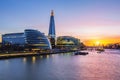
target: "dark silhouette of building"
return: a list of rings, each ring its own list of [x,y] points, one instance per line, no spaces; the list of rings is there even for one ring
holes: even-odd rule
[[[55,27],[54,17],[54,13],[52,9],[51,13],[50,20],[49,30],[48,37],[51,43],[53,49],[54,48],[55,48],[56,41],[55,38],[56,38]]]

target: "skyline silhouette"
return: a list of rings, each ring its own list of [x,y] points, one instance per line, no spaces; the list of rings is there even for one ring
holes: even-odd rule
[[[0,32],[1,34],[8,33],[17,32],[21,32],[25,29],[36,29],[40,31],[45,33],[47,36],[48,32],[49,26],[50,10],[54,10],[55,14],[56,30],[56,36],[62,36],[64,35],[69,36],[73,36],[79,38],[80,40],[88,45],[91,45],[98,41],[99,41],[103,44],[114,43],[120,42],[120,35],[119,31],[120,27],[120,15],[119,17],[120,11],[120,1],[118,0],[109,0],[111,1],[105,0],[60,0],[61,1],[53,0],[28,0],[30,1],[22,0],[0,0],[0,25]]]

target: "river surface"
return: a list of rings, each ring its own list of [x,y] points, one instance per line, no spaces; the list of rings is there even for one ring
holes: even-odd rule
[[[36,56],[31,57],[27,57],[8,59],[0,60],[0,80],[120,80],[120,50],[105,50],[105,52],[99,53],[98,53],[95,51],[89,51],[89,54],[85,56],[81,55],[73,55],[73,53],[55,54],[43,56],[39,56],[35,57]]]

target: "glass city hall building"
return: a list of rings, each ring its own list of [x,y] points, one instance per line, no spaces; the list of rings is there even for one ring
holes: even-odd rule
[[[15,45],[16,44],[21,46],[25,46],[26,45],[32,48],[33,49],[51,49],[51,45],[48,39],[44,34],[44,33],[39,32],[41,31],[30,29],[26,29],[26,31],[25,29],[23,33],[11,33],[2,35],[2,44],[5,45],[10,44],[11,45]]]

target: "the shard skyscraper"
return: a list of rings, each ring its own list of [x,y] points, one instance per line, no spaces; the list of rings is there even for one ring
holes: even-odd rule
[[[55,37],[56,39],[55,27],[54,14],[53,10],[52,9],[50,18],[49,31],[48,36],[50,40],[52,48],[55,48],[55,44],[56,42]]]

